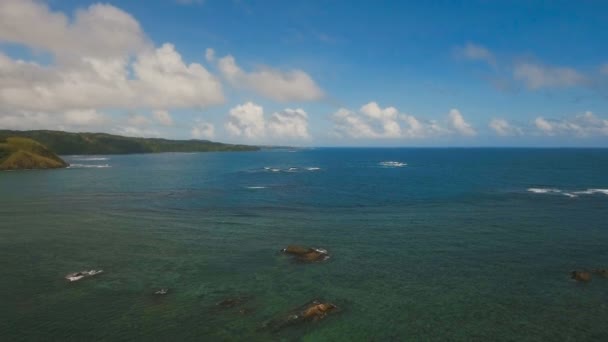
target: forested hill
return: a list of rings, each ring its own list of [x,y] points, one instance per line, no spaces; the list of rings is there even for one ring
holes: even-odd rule
[[[0,170],[42,169],[63,168],[68,166],[68,164],[43,145],[31,139],[20,137],[12,137],[4,139],[0,139]]]
[[[10,137],[26,137],[37,141],[56,153],[60,155],[112,154],[150,153],[171,152],[201,152],[224,151],[256,151],[260,148],[256,146],[226,144],[204,140],[171,140],[156,138],[145,138],[127,137],[102,133],[74,133],[59,131],[40,130],[20,131],[0,130],[0,141]]]

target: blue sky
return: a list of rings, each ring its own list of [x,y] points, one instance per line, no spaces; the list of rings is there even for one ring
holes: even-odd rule
[[[307,146],[608,146],[608,3],[597,1],[520,1],[414,2],[392,1],[324,1],[170,0],[140,1],[4,0],[0,6],[0,128],[29,129],[45,128],[75,131],[100,131],[128,135],[210,139],[220,141],[259,144],[289,144]]]

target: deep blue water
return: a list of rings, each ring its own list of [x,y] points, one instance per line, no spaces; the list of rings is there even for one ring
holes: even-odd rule
[[[0,340],[304,340],[308,341],[475,340],[608,340],[608,280],[597,276],[587,285],[569,279],[570,270],[608,267],[608,149],[311,149],[307,150],[234,153],[159,154],[115,156],[66,156],[73,167],[65,170],[0,172],[0,287]],[[337,304],[341,311],[321,321],[287,327],[277,332],[263,328],[264,322],[282,317],[315,297]],[[277,251],[291,243],[326,248],[332,255],[329,261],[317,264],[295,263]],[[66,273],[98,267],[106,271],[97,277],[70,284],[62,278]],[[249,299],[238,308],[220,309],[215,303],[235,296]],[[157,298],[150,294],[162,287],[171,288],[168,296]]]

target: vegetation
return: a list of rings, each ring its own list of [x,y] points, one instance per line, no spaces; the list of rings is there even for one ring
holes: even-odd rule
[[[31,139],[19,137],[9,137],[0,140],[0,170],[35,169],[62,168],[69,165],[43,145]]]
[[[39,130],[29,131],[16,131],[0,130],[0,141],[12,136],[19,136],[34,139],[60,155],[110,154],[152,153],[167,152],[201,152],[224,151],[256,151],[260,148],[255,146],[225,144],[203,140],[172,140],[153,138],[143,138],[127,137],[102,133],[73,133],[58,131]]]

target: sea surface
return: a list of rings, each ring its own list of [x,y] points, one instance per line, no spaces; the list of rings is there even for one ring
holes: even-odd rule
[[[98,156],[65,156],[73,167],[61,170],[0,172],[0,341],[294,341],[608,341],[608,280],[596,275],[589,284],[578,283],[569,278],[571,270],[608,268],[608,149],[304,149],[235,153],[180,153]],[[272,324],[314,298],[334,303],[340,310],[320,321],[271,329]],[[278,251],[290,243],[327,249],[332,257],[324,263],[299,264]],[[71,284],[64,279],[65,274],[86,269],[103,269],[105,273]],[[244,302],[230,309],[216,303],[236,297]],[[159,288],[170,288],[167,296],[153,296]]]

